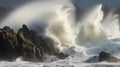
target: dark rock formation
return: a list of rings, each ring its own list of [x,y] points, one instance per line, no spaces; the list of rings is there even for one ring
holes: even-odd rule
[[[106,52],[100,52],[98,56],[94,56],[85,61],[87,63],[93,63],[105,61],[108,62],[120,62],[120,59],[115,57],[112,55]]]
[[[55,55],[60,59],[64,59],[68,57],[69,55],[68,54],[60,53],[56,53]]]
[[[101,61],[114,62],[120,62],[120,59],[117,58],[108,53],[104,52],[101,52],[99,55],[99,59],[100,63]]]
[[[18,57],[20,53],[17,53],[20,51],[16,49],[18,49],[16,46],[15,41],[16,43],[15,38],[15,34],[11,28],[7,26],[6,26],[2,29],[0,29],[0,60],[6,60],[4,59],[11,60],[14,58]]]
[[[22,25],[24,26],[18,30],[17,34],[15,33],[14,32],[10,27],[6,26],[2,29],[0,29],[0,44],[1,42],[0,47],[0,60],[7,60],[11,61],[16,59],[17,57],[22,56],[23,60],[28,61],[43,61],[42,56],[43,58],[44,54],[54,55],[61,59],[66,58],[68,55],[61,53],[55,51],[54,48],[50,48],[43,37],[44,36],[38,36],[36,32],[28,29],[26,25]]]

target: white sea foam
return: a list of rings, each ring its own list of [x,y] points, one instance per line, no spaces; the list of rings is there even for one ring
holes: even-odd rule
[[[102,4],[99,4],[97,5],[86,13],[85,17],[76,24],[75,19],[75,7],[69,0],[67,1],[63,1],[63,0],[59,2],[54,0],[55,1],[39,1],[31,2],[19,7],[19,8],[15,10],[6,18],[4,20],[0,26],[1,27],[5,26],[6,25],[11,27],[16,30],[20,28],[22,24],[26,24],[30,29],[37,31],[40,35],[44,35],[45,37],[49,37],[53,42],[49,45],[53,45],[54,47],[62,52],[69,54],[70,56],[69,58],[62,60],[58,60],[54,62],[48,63],[47,62],[43,63],[33,63],[31,64],[30,62],[26,63],[22,62],[24,63],[21,65],[20,65],[22,61],[21,60],[19,57],[15,62],[5,64],[2,62],[1,61],[1,66],[8,66],[8,65],[12,67],[12,64],[19,67],[26,66],[32,66],[36,67],[45,65],[48,66],[49,66],[49,64],[54,67],[61,66],[74,67],[72,66],[79,67],[79,65],[81,65],[80,67],[88,66],[90,65],[91,67],[97,64],[80,64],[85,60],[86,60],[90,57],[95,55],[102,51],[104,51],[108,52],[117,57],[119,57],[120,53],[120,45],[119,47],[120,42],[119,35],[120,35],[119,30],[118,19],[118,15],[115,15],[111,13],[108,16],[104,21],[103,18],[104,14],[103,11],[100,9],[102,8]],[[111,64],[109,65],[113,65],[115,64]],[[50,58],[54,59],[53,57]]]

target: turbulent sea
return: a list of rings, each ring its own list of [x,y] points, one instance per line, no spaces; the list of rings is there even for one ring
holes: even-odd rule
[[[6,26],[10,26],[12,28],[16,31],[24,24],[26,24],[31,30],[35,30],[36,32],[40,34],[38,35],[50,37],[53,41],[53,44],[55,48],[59,50],[59,51],[70,55],[68,58],[64,59],[57,59],[53,57],[55,56],[47,56],[44,62],[34,62],[22,61],[20,57],[16,58],[16,60],[12,62],[4,61],[0,61],[0,67],[120,67],[120,63],[114,63],[102,62],[98,62],[98,58],[89,60],[90,61],[86,63],[85,61],[87,60],[91,57],[98,55],[101,51],[104,51],[109,53],[116,57],[120,58],[120,38],[119,23],[118,15],[111,12],[108,14],[106,18],[104,18],[104,13],[102,10],[102,4],[98,4],[95,6],[89,9],[85,9],[87,10],[82,17],[79,18],[79,15],[78,18],[77,16],[78,20],[76,20],[76,8],[74,4],[69,1],[62,1],[64,0],[57,2],[59,1],[52,0],[54,1],[38,1],[27,3],[21,6],[14,10],[1,22],[0,27]]]

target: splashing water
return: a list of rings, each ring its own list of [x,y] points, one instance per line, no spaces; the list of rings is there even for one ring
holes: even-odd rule
[[[106,20],[104,20],[102,25],[103,25],[104,28],[105,26],[105,30],[106,32],[108,37],[115,38],[119,38],[120,37],[119,26],[119,22],[118,15],[116,15],[111,12],[110,12],[108,16],[106,16],[108,17],[104,19]],[[114,31],[114,32],[113,33],[113,31]],[[112,33],[111,34],[111,32],[112,32]]]
[[[77,46],[75,42],[75,36],[73,31],[75,31],[70,27],[74,27],[74,19],[75,21],[74,16],[75,8],[71,3],[67,1],[67,5],[63,5],[64,3],[66,4],[66,2],[62,2],[62,3],[55,2],[56,4],[51,3],[53,2],[35,2],[29,3],[26,5],[21,7],[14,11],[4,20],[0,26],[1,27],[5,26],[6,25],[10,26],[11,27],[16,30],[20,28],[22,24],[26,24],[30,29],[37,31],[39,30],[39,32],[39,33],[48,37],[52,39],[53,39],[54,43],[54,46],[60,50],[61,52],[65,52],[70,53],[66,51],[70,51],[67,49],[73,48],[71,47],[75,47]],[[44,6],[45,4],[48,5],[46,9]],[[42,29],[42,33],[40,29],[39,28]],[[76,48],[80,48],[82,47],[78,47]],[[39,5],[39,9],[38,7]],[[71,51],[70,52],[71,54]]]
[[[115,52],[119,53],[119,48],[120,46],[113,41],[115,40],[109,40],[109,38],[119,38],[119,31],[118,20],[118,16],[113,14],[108,15],[108,17],[103,20],[103,16],[104,16],[102,9],[101,11],[102,6],[101,4],[96,6],[86,14],[83,20],[78,21],[78,24],[75,24],[75,6],[71,3],[68,0],[67,2],[63,1],[59,2],[53,1],[54,2],[49,1],[45,2],[43,1],[42,3],[38,1],[36,2],[32,2],[20,7],[12,12],[0,25],[0,27],[7,26],[5,25],[12,27],[16,31],[20,28],[22,24],[26,24],[29,28],[33,30],[38,31],[39,34],[50,38],[53,42],[54,43],[50,45],[54,45],[55,47],[56,48],[62,52],[72,55],[76,55],[77,54],[81,56],[86,56],[99,53],[101,51],[107,51],[113,54],[117,54]],[[107,47],[109,44],[109,46],[116,45],[112,48],[115,48],[113,49]],[[116,40],[120,41],[119,39]],[[46,6],[43,5],[48,5]],[[110,18],[115,18],[113,19]]]
[[[78,44],[81,43],[80,45],[83,44],[81,45],[88,44],[89,48],[91,45],[89,44],[93,43],[91,44],[98,43],[98,41],[99,41],[105,38],[106,36],[105,32],[102,26],[101,25],[101,21],[103,18],[103,12],[101,10],[102,5],[98,5],[93,9],[91,10],[93,11],[88,12],[91,14],[87,14],[87,17],[85,17],[84,22],[84,24],[80,27],[79,31],[80,29],[78,36]]]

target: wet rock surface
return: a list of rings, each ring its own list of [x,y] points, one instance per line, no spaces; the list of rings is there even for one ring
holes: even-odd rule
[[[56,53],[55,55],[60,59],[64,59],[68,57],[69,55],[68,54],[60,53]]]
[[[108,62],[120,62],[120,59],[119,58],[115,57],[109,53],[103,51],[101,52],[100,52],[98,56],[94,56],[85,61],[86,63],[90,63],[103,62],[103,61]]]
[[[120,62],[120,59],[115,57],[112,55],[106,52],[101,52],[99,55],[99,59],[100,63],[101,61],[114,62]]]
[[[24,59],[22,60],[29,61],[43,61],[43,58],[41,58],[45,55],[44,54],[54,55],[59,58],[62,59],[66,58],[67,57],[69,56],[66,54],[61,53],[54,51],[54,48],[50,48],[43,37],[44,36],[38,36],[36,32],[28,29],[26,25],[23,25],[22,28],[19,29],[17,33],[14,33],[13,29],[9,28],[11,27],[5,26],[4,28],[0,29],[0,60],[5,60],[12,61],[16,59],[16,58],[20,56]]]
[[[15,58],[20,55],[20,52],[18,48],[15,43],[16,43],[16,36],[12,29],[10,27],[6,26],[2,29],[0,29],[0,60],[6,60],[4,59],[11,60]],[[18,54],[18,52],[19,52],[19,53]]]

